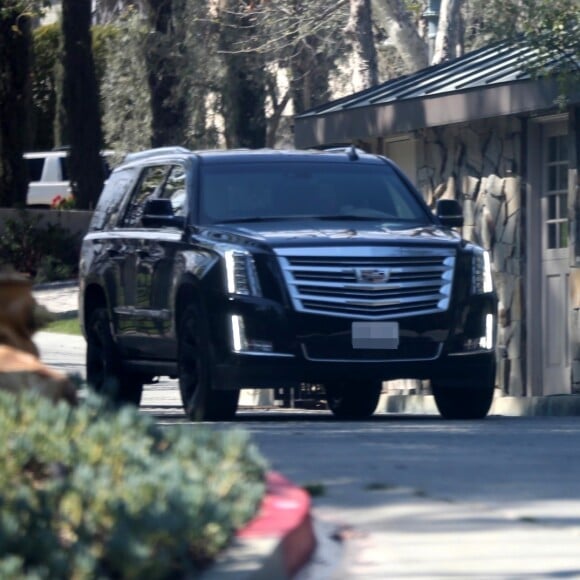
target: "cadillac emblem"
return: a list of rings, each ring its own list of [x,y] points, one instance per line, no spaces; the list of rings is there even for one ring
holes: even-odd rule
[[[388,268],[378,269],[374,269],[356,268],[355,273],[357,281],[363,283],[379,284],[388,282],[391,272]]]

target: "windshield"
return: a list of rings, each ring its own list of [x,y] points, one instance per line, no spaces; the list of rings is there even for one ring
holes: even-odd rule
[[[351,163],[346,164],[313,162],[273,163],[251,163],[206,165],[202,173],[201,188],[201,218],[204,223],[222,223],[226,222],[304,219],[347,219],[376,220],[412,223],[420,225],[430,223],[429,214],[391,167],[387,164],[375,165]]]

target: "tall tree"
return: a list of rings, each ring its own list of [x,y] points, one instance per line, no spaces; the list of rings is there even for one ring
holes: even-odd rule
[[[435,41],[434,52],[431,60],[431,64],[436,64],[461,56],[463,41],[458,33],[461,25],[461,13],[460,8],[463,0],[442,0],[440,7],[439,19]]]
[[[101,88],[103,109],[103,126],[107,145],[118,152],[124,152],[150,148],[152,144],[152,124],[151,95],[147,79],[146,52],[146,41],[149,31],[139,13],[133,10],[129,10],[120,15],[115,25],[117,33],[108,39],[106,54],[107,65],[104,70],[103,83]]]
[[[91,41],[91,0],[62,0],[63,54],[64,71],[63,90],[64,107],[67,115],[70,147],[70,175],[78,208],[87,209],[94,207],[101,191],[105,177],[103,164],[100,154],[102,146],[102,136],[99,105],[99,96],[95,72]]]
[[[347,50],[347,42],[344,34],[340,34],[347,25],[349,13],[349,0],[270,0],[266,2],[254,3],[258,33],[254,41],[254,49],[265,54],[268,61],[280,70],[286,70],[289,81],[292,101],[295,113],[325,102],[331,95],[330,80],[333,73],[336,73],[337,64]]]
[[[29,3],[19,0],[4,0],[0,6],[0,206],[25,205],[28,183],[27,167],[22,156],[29,141],[29,115],[31,108],[31,89],[30,80],[31,58],[31,15]]]
[[[267,127],[265,110],[266,86],[265,55],[261,52],[253,49],[250,45],[252,38],[256,33],[256,15],[253,9],[254,0],[228,0],[223,2],[220,12],[220,47],[226,68],[222,92],[226,144],[230,147],[244,147],[257,148],[266,146],[266,131]]]
[[[185,59],[183,39],[183,29],[180,21],[176,16],[184,13],[184,0],[147,0],[150,31],[146,56],[147,76],[151,97],[152,123],[152,145],[155,147],[171,145],[181,145],[185,143],[186,128],[187,96],[181,90],[181,76],[185,70],[183,66]]]
[[[344,32],[352,39],[355,62],[353,73],[354,78],[353,83],[355,90],[361,90],[378,84],[378,70],[377,53],[373,33],[371,0],[350,0],[350,18]]]
[[[412,12],[408,7],[405,0],[374,0],[374,7],[378,15],[390,41],[399,54],[405,66],[407,72],[412,72],[425,67],[429,64],[428,57],[428,48],[425,39],[420,35]]]

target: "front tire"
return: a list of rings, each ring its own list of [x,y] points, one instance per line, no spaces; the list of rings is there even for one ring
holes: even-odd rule
[[[139,375],[126,371],[116,345],[111,334],[108,314],[106,307],[97,307],[88,315],[87,334],[86,367],[87,381],[97,393],[104,395],[116,404],[131,404],[139,406],[141,400],[143,388],[143,380]]]
[[[328,407],[337,419],[350,420],[360,420],[369,418],[375,412],[382,390],[382,381],[351,381],[349,382],[338,382],[326,384],[325,387]]]
[[[202,317],[194,306],[187,306],[181,315],[178,328],[178,370],[179,386],[184,410],[188,418],[193,421],[227,421],[233,419],[237,410],[239,395],[239,390],[215,390],[212,383],[213,359],[207,329]]]
[[[482,419],[486,417],[492,405],[495,387],[495,364],[490,364],[483,368],[474,367],[470,375],[459,378],[431,379],[431,386],[437,408],[444,419],[457,420]]]

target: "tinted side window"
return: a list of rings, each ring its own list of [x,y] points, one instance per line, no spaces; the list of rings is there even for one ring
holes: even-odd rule
[[[184,167],[180,166],[173,166],[171,170],[161,196],[163,198],[170,199],[173,207],[174,215],[179,216],[185,216],[187,207],[186,184],[186,172]]]
[[[145,201],[150,198],[155,198],[160,196],[169,168],[169,166],[164,165],[160,166],[155,166],[145,167],[138,185],[132,194],[122,224],[123,227],[140,227]]]
[[[112,173],[105,185],[98,202],[92,218],[90,230],[97,230],[108,229],[115,226],[118,221],[119,213],[123,202],[136,180],[137,172],[136,168],[126,168]]]
[[[29,179],[31,182],[40,181],[44,164],[44,158],[30,158],[26,160],[28,168]]]

